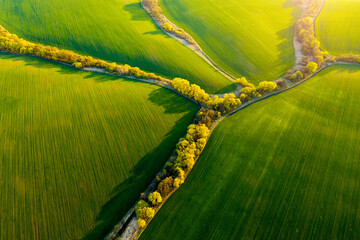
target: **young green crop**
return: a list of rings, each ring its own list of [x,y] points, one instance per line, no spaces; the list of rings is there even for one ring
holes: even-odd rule
[[[358,190],[360,183],[360,147],[360,107],[360,66],[341,65],[328,68],[309,81],[289,91],[257,103],[222,121],[214,131],[205,149],[194,168],[180,189],[163,206],[142,235],[140,239],[170,239],[174,240],[201,239],[360,239],[360,233],[360,194]]]
[[[291,1],[281,0],[253,0],[249,1],[229,0],[160,0],[160,5],[165,15],[178,26],[182,28],[194,38],[208,55],[222,68],[235,76],[246,76],[249,80],[255,84],[265,80],[267,81],[274,80],[284,75],[294,64],[293,38],[294,34],[293,26],[301,13],[301,9],[297,8]]]
[[[148,14],[141,6],[138,0],[121,1],[105,0],[29,0],[25,1],[17,0],[0,0],[0,24],[12,33],[16,34],[27,40],[66,49],[77,51],[82,54],[97,58],[138,67],[145,71],[152,72],[171,78],[181,77],[199,85],[208,92],[215,92],[227,87],[232,83],[189,49],[165,34],[157,27]]]
[[[0,194],[0,239],[81,239],[101,239],[125,214],[149,184],[171,154],[179,138],[185,134],[187,126],[191,123],[197,110],[196,106],[189,101],[169,91],[156,86],[98,74],[83,72],[29,57],[17,57],[0,54]]]
[[[316,33],[321,45],[322,49],[328,51],[334,55],[351,53],[360,54],[360,50],[359,39],[360,35],[359,31],[360,27],[360,2],[352,0],[326,0],[325,4],[316,22]]]

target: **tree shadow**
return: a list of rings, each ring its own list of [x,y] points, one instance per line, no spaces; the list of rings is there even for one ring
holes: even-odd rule
[[[215,94],[221,94],[235,91],[237,87],[238,86],[234,83],[230,83],[228,86],[224,87],[216,92]]]
[[[297,21],[300,16],[300,13],[299,15],[298,11],[300,12],[302,11],[300,7],[296,6],[296,4],[292,1],[294,0],[285,0],[287,1],[283,3],[282,7],[286,9],[289,8],[293,8],[294,10],[291,15],[292,15],[292,17],[291,21],[293,22]]]
[[[334,66],[341,67],[343,68],[339,69],[334,69],[333,67],[332,71],[333,71],[337,70],[336,74],[340,74],[345,72],[350,73],[356,73],[360,71],[360,65],[355,65],[357,64],[352,65],[346,64],[338,64]]]
[[[131,19],[137,21],[149,21],[151,18],[148,14],[142,7],[140,1],[138,2],[140,3],[136,3],[125,5],[123,8],[124,10],[130,13],[131,13],[132,17]]]
[[[118,185],[113,189],[111,198],[101,209],[95,220],[97,225],[82,239],[87,240],[92,240],[103,239],[124,216],[127,212],[135,203],[138,200],[140,193],[145,191],[145,190],[154,178],[156,174],[162,167],[171,155],[179,138],[185,134],[187,126],[191,123],[193,118],[195,117],[196,111],[190,111],[175,123],[174,127],[165,137],[158,147],[141,159],[132,170],[132,176]]]
[[[281,41],[277,46],[278,49],[280,53],[279,54],[278,60],[275,62],[276,66],[289,65],[289,68],[291,68],[293,64],[293,59],[295,55],[295,50],[293,44],[294,30],[294,26],[296,22],[300,16],[299,9],[292,1],[293,0],[288,0],[281,6],[284,8],[292,8],[293,10],[291,14],[292,17],[291,22],[295,23],[287,28],[281,30],[276,33],[278,37]],[[286,70],[285,71],[282,75],[285,74]],[[289,63],[291,63],[291,67],[290,65]],[[291,36],[291,38],[288,37]]]
[[[158,30],[146,32],[145,31],[144,35],[160,35],[164,34],[160,29]]]
[[[17,55],[9,53],[0,53],[0,58],[3,59],[11,60],[15,62],[24,62],[25,66],[33,66],[42,69],[53,69],[57,72],[69,74],[76,74],[83,73],[80,71],[72,68],[72,67],[64,65],[65,64],[58,63],[51,60],[42,59],[42,58],[35,56],[31,56]]]
[[[287,65],[291,62],[294,57],[295,53],[294,52],[295,50],[293,44],[293,38],[289,39],[289,35],[293,37],[294,33],[294,27],[292,26],[288,26],[290,27],[281,30],[277,32],[277,36],[281,41],[277,46],[277,47],[279,51],[278,60],[276,61],[276,65]]]
[[[165,113],[168,114],[179,113],[183,113],[189,111],[189,104],[196,105],[192,102],[187,100],[185,101],[188,101],[188,104],[184,104],[184,101],[174,101],[174,95],[172,95],[176,93],[170,94],[166,94],[169,90],[163,88],[159,88],[157,89],[152,91],[149,95],[148,101],[149,100],[154,104],[162,107],[165,109]],[[183,97],[179,96],[177,97],[181,98]]]
[[[159,27],[152,17],[147,13],[145,9],[142,8],[141,3],[135,3],[131,4],[125,5],[123,9],[128,12],[131,13],[132,17],[131,19],[137,21],[151,21],[154,26],[156,29],[156,30],[143,33],[145,35],[162,35],[162,36],[167,38],[171,38],[171,37],[164,33]]]

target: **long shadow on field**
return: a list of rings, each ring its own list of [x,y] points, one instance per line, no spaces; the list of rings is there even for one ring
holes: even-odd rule
[[[163,89],[162,87],[151,92],[148,99],[149,100],[154,104],[160,106],[161,106],[165,109],[165,113],[169,114],[178,113],[182,113],[186,111],[186,109],[184,109],[184,105],[182,101],[177,101],[175,102],[171,100],[172,96],[167,94],[165,95],[164,93],[170,90]]]
[[[291,62],[293,61],[294,53],[293,43],[294,29],[294,25],[292,25],[285,29],[281,30],[277,33],[278,38],[282,40],[280,44],[279,43],[277,47],[280,53],[279,56],[278,60],[276,61],[276,65],[288,65],[290,61]],[[296,22],[299,17],[299,12],[292,1],[293,0],[288,0],[283,4],[283,8],[293,8],[294,10],[292,13],[292,17],[291,22]],[[289,36],[291,36],[291,39],[289,39]]]
[[[154,25],[154,26],[157,30],[152,31],[143,33],[145,35],[162,35],[165,37],[171,38],[161,30],[156,23],[152,18],[146,11],[146,10],[142,8],[141,3],[134,3],[132,4],[125,5],[123,9],[128,12],[132,15],[132,18],[130,19],[137,21],[151,21]]]
[[[160,35],[164,33],[159,29],[159,30],[152,31],[146,32],[145,31],[144,35]]]
[[[294,30],[293,26],[291,26],[278,32],[277,33],[278,38],[282,40],[281,43],[277,45],[277,47],[280,53],[279,54],[278,60],[276,61],[276,65],[280,65],[280,66],[284,65],[288,65],[289,63],[293,61],[294,55],[293,40],[288,38],[290,37],[288,36],[293,36],[294,32]]]
[[[137,21],[149,21],[151,18],[148,14],[142,7],[139,0],[139,3],[136,3],[125,5],[123,9],[128,12],[131,13],[132,17],[131,19]]]
[[[139,197],[141,192],[143,192],[151,182],[157,173],[170,156],[179,138],[185,134],[186,128],[191,122],[195,114],[190,112],[177,121],[174,128],[167,134],[165,138],[159,146],[140,160],[133,170],[132,176],[113,189],[111,200],[104,205],[101,210],[96,219],[96,226],[82,239],[87,240],[94,240],[103,239],[123,217],[131,207],[132,207]],[[154,93],[152,97],[156,98],[159,93]],[[169,105],[165,104],[166,109]],[[161,158],[161,162],[157,160]]]

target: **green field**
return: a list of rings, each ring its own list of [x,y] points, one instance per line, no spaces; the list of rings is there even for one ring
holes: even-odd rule
[[[165,15],[180,27],[184,28],[189,34],[193,36],[207,54],[220,66],[227,71],[235,76],[245,76],[254,82],[264,81],[265,80],[272,81],[284,75],[294,64],[293,35],[293,26],[301,12],[299,8],[295,8],[293,3],[289,0],[255,0],[249,1],[241,0],[224,0],[220,1],[212,0],[160,0],[160,4],[163,9]]]
[[[329,68],[307,82],[287,92],[267,99],[253,105],[226,119],[216,128],[198,162],[184,184],[165,204],[142,235],[142,239],[275,239],[360,239],[360,160],[360,107],[360,66],[341,65]]]
[[[130,208],[171,154],[179,138],[184,135],[186,128],[192,121],[197,110],[196,106],[178,95],[153,85],[126,80],[108,76],[76,71],[69,68],[32,58],[0,54],[0,214],[0,239],[78,239],[86,236],[86,239],[100,239]]]
[[[360,35],[359,31],[360,25],[360,2],[356,0],[326,0],[325,5],[316,22],[316,33],[323,49],[328,51],[333,54],[344,54],[349,53],[360,54],[360,46],[359,41]]]
[[[73,50],[103,59],[128,64],[169,77],[182,77],[200,85],[209,92],[216,92],[228,86],[232,83],[216,71],[203,60],[189,49],[166,35],[157,27],[145,10],[141,8],[140,0],[44,0],[0,0],[0,24],[12,32],[28,40]]]

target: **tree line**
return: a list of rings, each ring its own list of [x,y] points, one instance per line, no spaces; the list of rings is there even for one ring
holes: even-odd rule
[[[320,47],[320,43],[315,36],[313,19],[314,19],[322,6],[322,0],[310,0],[307,5],[304,11],[304,16],[297,21],[295,26],[295,30],[296,38],[301,44],[301,50],[304,56],[301,62],[302,67],[294,71],[290,70],[288,72],[283,80],[278,82],[280,84],[285,84],[284,80],[287,79],[291,81],[296,82],[302,79],[306,78],[313,73],[317,71],[317,69],[321,67],[324,62],[345,62],[349,63],[360,64],[360,55],[349,54],[345,54],[337,56],[332,56],[326,51],[322,51]],[[299,5],[303,5],[305,2],[305,0],[294,0]]]
[[[304,11],[304,16],[297,21],[295,25],[295,33],[297,41],[301,43],[301,51],[304,56],[301,62],[302,67],[294,71],[289,70],[285,77],[285,79],[295,82],[308,77],[308,76],[317,71],[317,69],[321,67],[324,62],[331,62],[335,60],[327,51],[322,51],[320,47],[320,43],[315,36],[313,19],[317,16],[316,15],[320,10],[322,6],[322,0],[310,0],[307,5]],[[298,0],[294,2],[300,5],[306,2],[303,0]]]
[[[192,124],[188,127],[187,132],[185,137],[180,139],[176,147],[175,154],[160,173],[156,176],[155,189],[147,196],[144,194],[141,195],[141,200],[136,204],[135,211],[138,221],[138,226],[143,229],[149,221],[153,218],[157,209],[161,203],[170,196],[171,193],[177,189],[184,183],[186,176],[191,170],[204,148],[210,136],[211,131],[206,125],[198,121],[196,124]]]
[[[153,73],[149,73],[142,70],[137,67],[132,67],[126,64],[124,65],[120,65],[116,63],[112,63],[102,60],[94,58],[90,56],[83,56],[72,51],[68,50],[59,49],[55,47],[47,46],[30,42],[18,37],[17,35],[9,33],[6,29],[0,26],[0,51],[2,51],[19,54],[35,56],[54,61],[64,63],[70,64],[74,67],[78,69],[83,69],[86,67],[92,67],[105,69],[107,71],[114,74],[124,76],[133,76],[137,78],[146,79],[152,79],[162,81],[164,81],[164,78]]]
[[[247,82],[246,78],[240,78],[236,82],[246,87],[241,89],[241,93],[239,97],[236,97],[234,93],[226,94],[222,97],[216,96],[212,97],[208,94],[196,84],[192,84],[187,80],[179,78],[174,78],[171,83],[174,89],[194,100],[203,104],[209,108],[223,114],[229,113],[234,110],[242,104],[242,102],[249,101],[254,98],[260,97],[264,94],[268,93],[277,89],[277,84],[274,82],[264,81],[259,83],[259,85],[255,87],[253,84]]]
[[[349,63],[360,64],[360,55],[355,55],[351,53],[349,54],[345,54],[336,56],[335,59],[338,62],[345,62]]]

